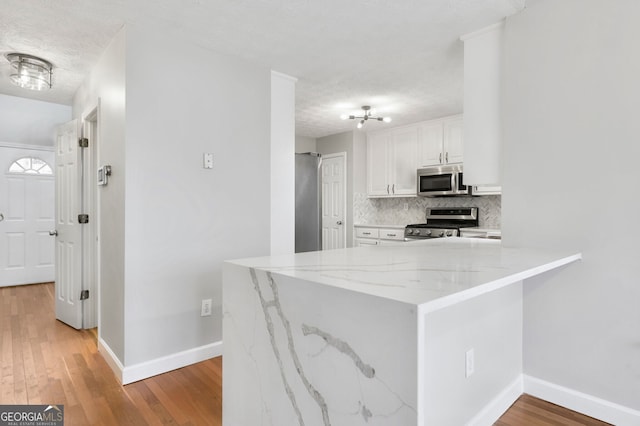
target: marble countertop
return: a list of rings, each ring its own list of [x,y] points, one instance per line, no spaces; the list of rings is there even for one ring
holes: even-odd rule
[[[361,247],[228,261],[242,266],[264,270],[320,284],[415,305],[423,312],[435,311],[581,259],[581,253],[575,252],[503,247],[500,241],[494,240],[467,238],[443,238],[416,241],[408,244],[389,246]]]
[[[363,228],[363,227],[370,228],[379,228],[398,229],[405,229],[406,225],[400,225],[380,224],[354,224],[354,227],[358,227]]]

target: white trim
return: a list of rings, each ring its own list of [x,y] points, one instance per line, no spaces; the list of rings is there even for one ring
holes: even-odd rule
[[[506,19],[505,19],[473,32],[462,35],[459,39],[463,42],[481,35],[495,30],[504,27]]]
[[[321,158],[324,159],[338,158],[343,157],[343,208],[344,221],[343,244],[343,248],[347,248],[347,230],[352,228],[350,223],[351,219],[348,214],[347,194],[348,186],[347,163],[348,159],[347,152],[337,152],[339,153],[321,154]],[[321,201],[324,202],[324,196]]]
[[[467,426],[489,426],[494,424],[523,393],[523,375],[518,375],[518,377],[481,410],[477,415],[467,423]]]
[[[23,144],[4,142],[0,142],[0,147],[12,148],[21,149],[41,151],[47,151],[52,152],[56,149],[55,148],[54,146],[49,146],[33,145]]]
[[[222,355],[222,340],[214,343],[187,350],[155,359],[130,366],[124,368],[122,372],[122,384],[125,385],[131,383],[180,368]]]
[[[98,341],[98,349],[101,354],[122,385],[128,384],[190,365],[216,357],[221,356],[223,343],[220,341],[206,345],[162,357],[127,367],[124,367],[118,358],[109,347],[99,336]]]
[[[100,337],[98,337],[98,350],[102,355],[108,365],[114,373],[119,381],[122,383],[122,375],[124,367],[118,358],[111,349],[105,341]]]
[[[592,417],[603,421],[617,425],[640,425],[640,411],[635,410],[600,398],[554,384],[528,375],[524,375],[524,392],[533,396]]]
[[[89,224],[83,228],[83,249],[82,254],[83,272],[83,290],[89,290],[91,297],[83,302],[83,328],[88,329],[99,326],[98,313],[100,304],[99,271],[99,254],[98,247],[99,241],[98,234],[100,217],[98,213],[99,204],[96,198],[98,194],[96,178],[97,160],[97,152],[99,148],[98,127],[98,106],[96,105],[89,113],[85,114],[81,126],[81,137],[89,139],[89,147],[83,150],[82,157],[83,170],[82,177],[82,210],[90,216]]]
[[[298,79],[289,75],[273,70],[271,70],[271,73],[272,77],[279,77],[279,78],[291,81],[294,83],[297,83]]]

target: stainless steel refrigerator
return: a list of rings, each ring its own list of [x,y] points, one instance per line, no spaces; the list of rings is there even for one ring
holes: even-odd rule
[[[321,155],[317,153],[295,154],[295,253],[322,250],[321,212],[322,205],[321,194]]]

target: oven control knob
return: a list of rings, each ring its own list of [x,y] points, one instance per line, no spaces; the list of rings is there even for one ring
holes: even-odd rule
[[[432,232],[431,230],[427,230],[426,233],[427,236],[430,236]]]
[[[451,237],[452,235],[452,231],[447,231],[446,234],[447,237]]]
[[[413,229],[408,229],[407,232],[408,236],[409,235],[413,234]]]
[[[421,233],[419,229],[418,229],[416,230],[415,231],[415,235],[420,235],[420,233]]]
[[[445,233],[443,232],[445,231],[440,231],[439,236],[439,237],[443,237]]]

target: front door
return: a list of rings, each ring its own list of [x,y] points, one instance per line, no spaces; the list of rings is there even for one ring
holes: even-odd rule
[[[338,154],[333,154],[323,155],[322,171],[322,250],[342,248],[346,247],[346,226],[345,222],[346,192],[346,175],[345,170],[346,158],[346,154],[342,153]]]
[[[78,221],[78,216],[81,212],[81,189],[82,168],[81,153],[78,142],[78,124],[76,119],[57,128],[55,151],[56,157],[55,190],[55,230],[56,234],[55,251],[56,277],[55,282],[55,304],[56,318],[65,323],[77,329],[82,328],[82,303],[80,298],[82,287],[82,229]]]
[[[10,146],[2,146],[0,150],[0,287],[54,281],[54,250],[53,239],[48,232],[54,225],[54,199],[53,152],[42,149],[34,149]]]

